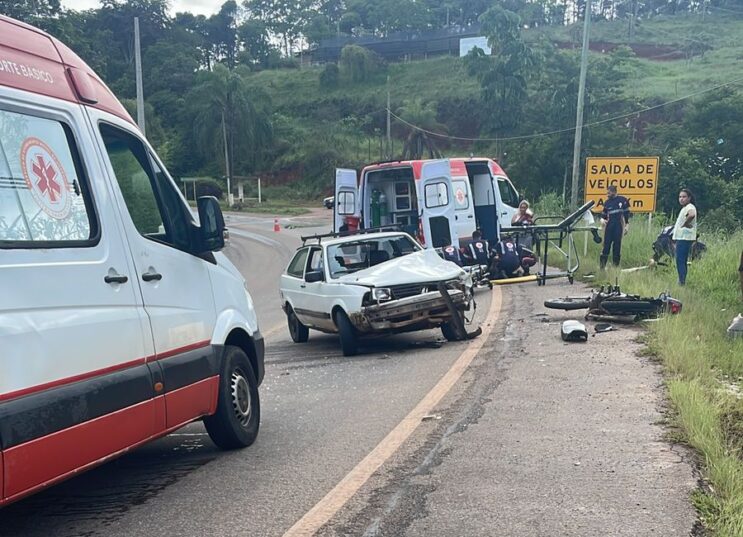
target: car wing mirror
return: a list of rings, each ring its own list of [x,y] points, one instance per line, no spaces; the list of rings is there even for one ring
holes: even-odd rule
[[[308,283],[313,283],[320,282],[324,280],[324,275],[322,270],[315,270],[309,271],[305,274],[305,281]]]
[[[217,199],[212,196],[203,196],[198,199],[197,203],[200,225],[198,229],[198,253],[212,252],[221,250],[224,247],[226,228],[223,215]]]

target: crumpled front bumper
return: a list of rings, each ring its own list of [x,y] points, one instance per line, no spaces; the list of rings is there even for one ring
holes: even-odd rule
[[[437,290],[410,297],[365,307],[359,312],[350,315],[350,320],[359,332],[365,333],[406,331],[437,327],[451,318],[451,313],[445,301],[440,292]],[[460,290],[449,289],[448,293],[457,309],[464,310],[468,307],[468,302],[464,292]]]

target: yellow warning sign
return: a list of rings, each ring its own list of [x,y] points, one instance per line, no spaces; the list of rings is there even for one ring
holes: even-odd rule
[[[608,186],[612,185],[616,186],[618,194],[628,199],[630,208],[633,213],[651,213],[655,210],[658,179],[659,157],[588,157],[586,163],[585,202],[592,200],[596,202],[592,210],[597,213],[602,212]]]

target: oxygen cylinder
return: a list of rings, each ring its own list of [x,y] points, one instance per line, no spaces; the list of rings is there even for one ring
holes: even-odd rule
[[[371,200],[371,227],[375,228],[380,226],[380,191],[376,189],[372,191]]]
[[[379,198],[380,225],[384,226],[389,224],[388,207],[387,202],[387,198],[383,191],[381,192]]]

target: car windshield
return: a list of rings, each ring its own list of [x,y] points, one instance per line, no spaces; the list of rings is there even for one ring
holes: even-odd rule
[[[327,250],[330,273],[331,277],[335,278],[374,266],[392,259],[404,256],[421,249],[418,244],[406,235],[397,235],[378,238],[366,238],[329,246]]]

